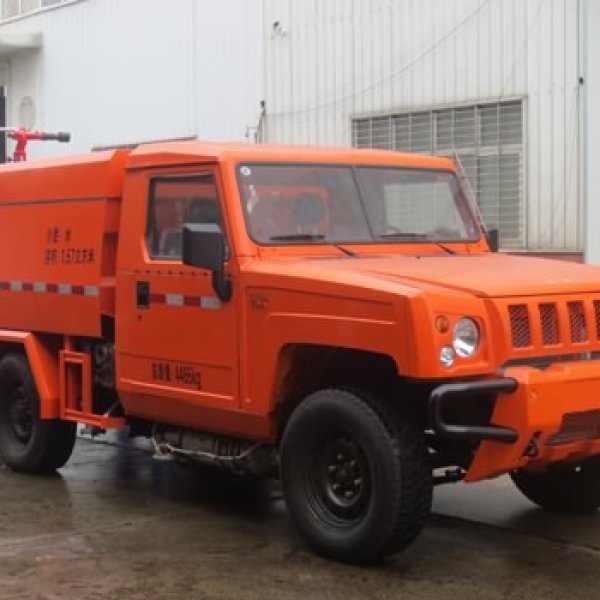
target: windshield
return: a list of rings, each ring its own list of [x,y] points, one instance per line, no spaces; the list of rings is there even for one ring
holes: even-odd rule
[[[267,164],[243,164],[238,167],[241,194],[250,234],[255,241],[262,245],[343,243],[475,241],[479,236],[479,228],[461,192],[455,175],[447,171],[424,170],[385,167]]]

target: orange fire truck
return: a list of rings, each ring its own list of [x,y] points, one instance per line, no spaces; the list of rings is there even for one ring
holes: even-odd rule
[[[0,166],[0,457],[14,470],[36,473],[61,468],[72,452],[78,422],[101,430],[127,427],[131,436],[149,436],[157,452],[261,476],[280,476],[291,517],[312,547],[324,555],[348,562],[368,563],[402,549],[420,533],[430,510],[433,484],[456,480],[476,481],[509,473],[521,491],[542,507],[577,512],[596,510],[600,502],[600,270],[593,267],[491,253],[484,232],[451,160],[379,151],[186,142],[140,146],[136,149]]]

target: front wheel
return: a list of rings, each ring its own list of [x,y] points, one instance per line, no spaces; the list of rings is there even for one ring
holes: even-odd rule
[[[292,518],[309,544],[324,556],[351,563],[371,563],[401,550],[416,538],[424,525],[431,509],[432,487],[431,470],[421,432],[413,425],[400,419],[381,402],[365,395],[332,389],[317,392],[308,397],[293,413],[283,435],[281,462],[283,490]]]
[[[530,500],[543,508],[559,512],[574,513],[589,513],[595,511],[600,505],[600,456],[595,456],[575,464],[561,465],[552,465],[544,471],[520,470],[511,474],[513,481],[522,494]]]
[[[77,424],[58,420],[44,420],[40,418],[40,401],[27,359],[22,354],[7,354],[0,362],[0,457],[12,470],[33,473],[43,473],[50,472],[64,465],[70,456],[74,446]]]

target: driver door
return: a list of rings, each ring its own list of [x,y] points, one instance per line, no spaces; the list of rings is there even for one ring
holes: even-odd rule
[[[224,303],[218,299],[212,285],[212,272],[182,264],[182,228],[184,223],[218,223],[225,232],[220,186],[216,169],[204,167],[190,172],[173,171],[147,174],[144,181],[146,222],[145,240],[138,259],[139,264],[119,274],[119,314],[129,313],[132,318],[122,320],[118,326],[120,383],[124,389],[127,411],[145,418],[200,427],[212,420],[211,414],[238,407],[238,365],[236,311],[236,298]]]

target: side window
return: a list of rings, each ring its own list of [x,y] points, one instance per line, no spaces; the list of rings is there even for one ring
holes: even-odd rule
[[[184,223],[213,223],[222,225],[219,201],[214,175],[208,173],[203,175],[162,177],[156,178],[151,181],[149,200],[146,239],[150,257],[176,260],[182,257],[182,231]]]

